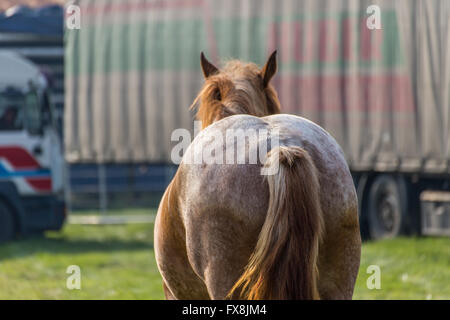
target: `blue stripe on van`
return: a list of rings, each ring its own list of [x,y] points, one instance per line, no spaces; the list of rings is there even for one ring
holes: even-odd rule
[[[46,169],[26,170],[19,170],[11,172],[11,171],[6,170],[6,168],[0,162],[0,178],[24,177],[28,178],[39,177],[47,177],[51,175],[51,174],[50,170]]]

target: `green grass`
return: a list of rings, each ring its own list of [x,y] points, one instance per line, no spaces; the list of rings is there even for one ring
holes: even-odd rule
[[[155,263],[152,245],[153,240],[153,224],[130,224],[128,225],[95,226],[66,225],[62,232],[49,232],[44,236],[24,239],[0,246],[0,299],[163,299],[160,276]],[[361,267],[355,290],[354,299],[450,299],[450,238],[403,238],[399,239],[364,243],[362,255]],[[81,269],[82,290],[67,290],[66,285],[66,270],[69,265],[78,265]],[[370,275],[365,272],[369,265],[379,265],[381,269],[381,290],[368,290],[365,284]]]
[[[450,238],[401,238],[397,239],[363,243],[361,264],[354,295],[354,299],[450,299]],[[370,274],[366,273],[368,265],[379,265],[381,273],[381,289],[368,289],[366,283]]]
[[[152,245],[153,239],[153,224],[130,224],[115,226],[91,226],[67,225],[62,232],[49,232],[43,237],[36,237],[17,241],[0,247],[0,299],[163,299],[160,276],[155,261]],[[81,269],[81,290],[67,290],[66,285],[67,276],[66,270],[69,265],[78,265]]]

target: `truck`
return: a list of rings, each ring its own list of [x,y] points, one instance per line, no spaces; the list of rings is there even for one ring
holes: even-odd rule
[[[84,26],[79,30],[66,30],[65,89],[65,158],[72,163],[123,164],[170,164],[171,134],[175,128],[193,128],[194,112],[188,109],[203,83],[199,59],[201,50],[216,66],[231,58],[263,64],[271,52],[278,50],[278,70],[274,81],[281,103],[282,112],[296,114],[312,120],[330,132],[342,147],[353,176],[358,195],[361,231],[364,237],[376,239],[404,234],[450,235],[450,31],[450,0],[323,0],[267,0],[227,1],[177,0],[138,2],[119,1],[100,3],[82,0],[78,3]]]
[[[58,135],[54,117],[54,108],[49,93],[48,79],[38,67],[18,54],[11,51],[0,50],[0,242],[8,241],[17,235],[23,235],[50,230],[59,230],[62,226],[66,216],[64,198],[64,164],[61,140]]]

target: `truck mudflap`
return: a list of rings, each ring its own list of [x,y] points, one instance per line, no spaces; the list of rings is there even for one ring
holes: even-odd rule
[[[450,236],[450,192],[428,190],[421,193],[420,199],[421,201],[421,221],[422,229],[421,231],[423,235],[444,236]]]

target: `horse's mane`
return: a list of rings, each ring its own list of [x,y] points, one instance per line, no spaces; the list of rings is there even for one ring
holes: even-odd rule
[[[245,63],[238,60],[231,60],[225,63],[224,67],[220,72],[210,76],[206,79],[204,84],[191,106],[191,109],[199,104],[197,111],[196,118],[202,122],[204,128],[213,122],[228,116],[236,114],[247,114],[261,117],[267,115],[280,113],[280,103],[276,92],[271,83],[264,87],[260,69],[255,63]],[[217,89],[222,96],[226,96],[234,88],[233,79],[242,79],[247,81],[245,86],[233,94],[232,98],[234,109],[228,108],[222,103],[216,99]],[[254,101],[261,101],[264,103],[255,104]]]

